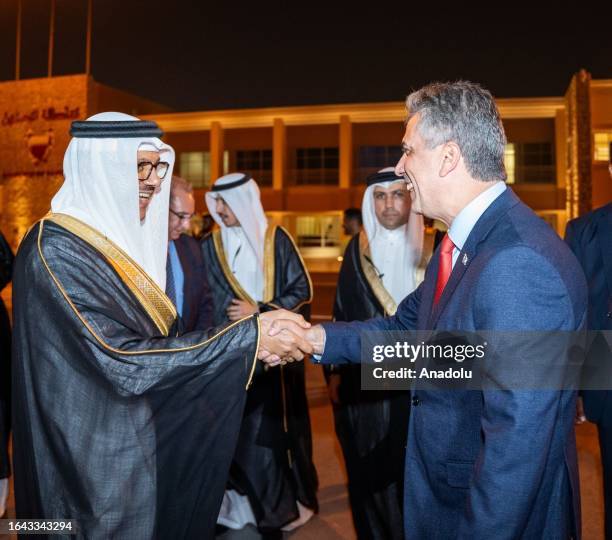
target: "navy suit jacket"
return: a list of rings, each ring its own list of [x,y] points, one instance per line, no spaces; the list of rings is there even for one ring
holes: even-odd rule
[[[182,320],[182,332],[184,333],[196,330],[206,330],[212,326],[212,304],[210,292],[206,275],[206,271],[200,246],[196,240],[188,235],[183,234],[174,242],[184,275],[184,292]]]
[[[589,299],[588,329],[593,330],[612,330],[612,202],[568,223],[565,235],[566,240],[579,261],[587,278]],[[592,421],[608,427],[612,426],[612,391],[583,391],[583,397],[586,415]]]
[[[406,455],[404,498],[405,538],[423,540],[458,538],[475,539],[557,538],[580,537],[579,491],[574,431],[575,391],[518,390],[502,385],[500,390],[432,390],[414,389]],[[360,332],[376,330],[501,330],[575,330],[585,326],[587,302],[586,285],[580,266],[566,245],[545,222],[519,200],[511,189],[507,189],[490,205],[473,228],[459,256],[437,307],[431,311],[438,268],[438,248],[427,270],[424,282],[400,304],[394,317],[363,322],[325,324],[326,341],[322,363],[360,362]]]

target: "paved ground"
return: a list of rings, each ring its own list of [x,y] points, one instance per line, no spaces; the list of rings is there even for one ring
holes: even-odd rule
[[[308,390],[314,442],[314,458],[320,481],[319,499],[321,512],[302,528],[291,534],[286,534],[285,538],[293,540],[347,540],[356,538],[352,526],[345,483],[345,476],[340,450],[334,434],[331,409],[327,397],[322,376],[317,366],[307,365]],[[601,472],[596,430],[592,425],[586,424],[577,428],[577,437],[579,452],[583,521],[583,540],[596,540],[603,539],[603,508],[600,482]],[[11,498],[8,515],[14,516],[13,503]],[[8,540],[7,536],[0,535],[0,540]]]

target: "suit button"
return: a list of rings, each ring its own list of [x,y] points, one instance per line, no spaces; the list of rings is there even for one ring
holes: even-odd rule
[[[606,315],[607,318],[612,318],[612,312],[608,312]]]
[[[417,395],[412,398],[412,405],[414,406],[418,406],[420,404],[420,400]]]

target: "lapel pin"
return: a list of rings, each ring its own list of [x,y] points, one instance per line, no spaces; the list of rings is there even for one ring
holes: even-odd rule
[[[464,254],[462,260],[462,264],[465,266],[467,266],[468,261],[468,257],[467,254]]]

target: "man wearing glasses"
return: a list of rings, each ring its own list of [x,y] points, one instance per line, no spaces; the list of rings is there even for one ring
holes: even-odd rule
[[[12,373],[12,392],[15,415],[13,443],[16,512],[18,519],[76,519],[71,530],[84,538],[212,538],[239,429],[246,396],[258,358],[270,363],[304,357],[296,348],[309,348],[291,333],[279,339],[268,336],[276,318],[288,318],[308,327],[299,315],[282,311],[251,316],[227,325],[183,334],[174,305],[165,294],[170,183],[175,151],[159,139],[161,131],[156,124],[118,113],[103,113],[72,125],[72,137],[64,159],[64,183],[51,201],[51,212],[33,226],[22,242],[15,263],[13,295],[14,331]]]
[[[188,234],[191,226],[191,220],[195,213],[195,205],[192,186],[183,178],[176,176],[172,176],[170,192],[170,199],[168,225],[168,253],[166,271],[166,293],[175,305],[182,322],[182,331],[204,330],[212,326],[212,301],[206,277],[204,263],[199,243]]]

